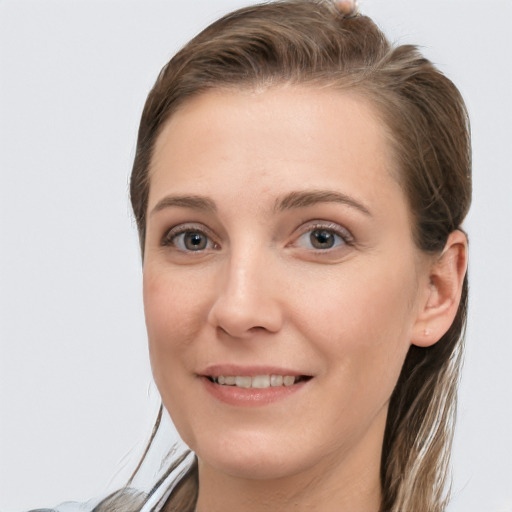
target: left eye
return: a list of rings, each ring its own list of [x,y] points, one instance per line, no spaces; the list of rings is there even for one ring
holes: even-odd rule
[[[297,245],[304,247],[312,248],[318,250],[325,250],[334,248],[342,245],[346,242],[341,235],[331,229],[323,228],[316,228],[306,232],[299,237]]]

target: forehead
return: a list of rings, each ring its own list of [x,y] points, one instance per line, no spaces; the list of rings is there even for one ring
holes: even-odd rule
[[[399,188],[398,183],[390,177],[394,174],[394,161],[385,128],[376,110],[364,97],[353,92],[307,86],[288,86],[255,90],[212,90],[185,102],[166,124],[156,143],[150,171],[150,206],[164,193],[188,193],[190,186],[194,186],[194,192],[207,195],[221,183],[261,192],[267,187],[275,188],[344,189],[339,191],[366,195],[370,199],[377,194],[381,197],[390,188]]]

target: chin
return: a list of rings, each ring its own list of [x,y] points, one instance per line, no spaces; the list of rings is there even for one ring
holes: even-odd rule
[[[208,443],[202,442],[197,447],[192,447],[201,462],[223,473],[239,478],[257,480],[271,480],[285,478],[304,471],[321,460],[322,456],[306,453],[302,450],[297,450],[297,443],[287,442],[280,436],[273,440],[260,432],[255,435],[235,436],[228,435],[221,439],[217,438]]]
[[[218,457],[207,460],[199,457],[201,461],[215,468],[216,470],[233,477],[250,480],[276,480],[288,477],[301,472],[303,468],[297,465],[298,461],[277,459],[272,453],[239,454],[235,457]]]

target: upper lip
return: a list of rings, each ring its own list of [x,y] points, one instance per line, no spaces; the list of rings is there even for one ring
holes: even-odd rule
[[[234,364],[216,364],[207,366],[204,370],[197,372],[199,375],[211,377],[226,376],[250,376],[252,377],[260,375],[272,375],[293,376],[297,377],[302,376],[309,376],[312,374],[288,368],[276,366],[258,365],[252,365],[242,366]]]

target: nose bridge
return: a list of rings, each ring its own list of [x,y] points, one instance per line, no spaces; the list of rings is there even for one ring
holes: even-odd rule
[[[233,247],[219,276],[218,292],[210,312],[210,322],[234,337],[245,337],[251,334],[257,328],[273,332],[277,331],[281,324],[281,313],[274,292],[276,285],[274,280],[275,272],[275,263],[271,250],[250,242]]]
[[[264,270],[264,262],[269,259],[267,253],[264,249],[253,244],[247,243],[233,251],[229,262],[226,283],[226,291],[229,295],[234,294],[234,296],[240,300],[246,299],[251,300],[253,294],[258,296],[258,288],[264,284],[266,277]],[[267,274],[270,272],[269,261],[266,262]]]

